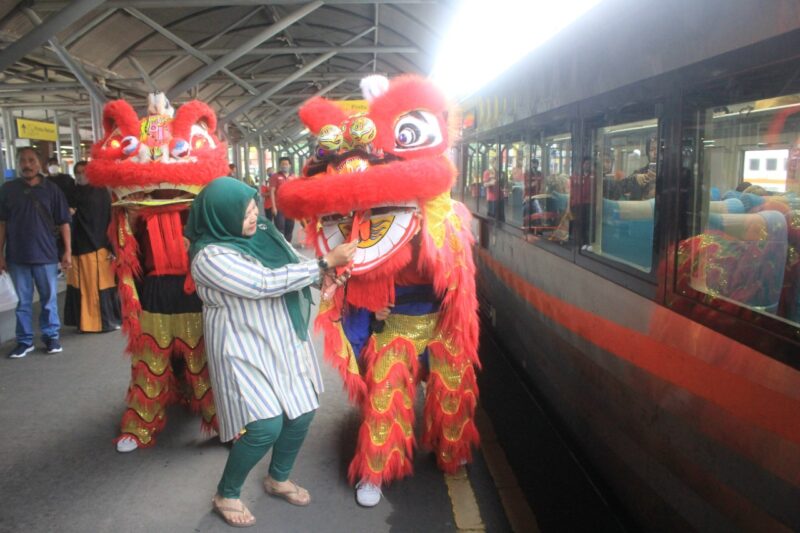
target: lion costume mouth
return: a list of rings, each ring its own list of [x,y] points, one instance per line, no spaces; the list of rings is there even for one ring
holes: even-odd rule
[[[339,245],[356,237],[358,242],[356,253],[353,262],[352,273],[357,274],[368,271],[390,258],[414,237],[420,229],[418,206],[415,201],[404,205],[378,206],[362,212],[345,215],[333,214],[320,217],[317,235],[317,248],[326,253]],[[355,220],[358,227],[354,227]]]

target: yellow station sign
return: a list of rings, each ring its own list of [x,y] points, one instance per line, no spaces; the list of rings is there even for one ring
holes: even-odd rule
[[[339,107],[346,113],[349,115],[360,113],[366,113],[368,110],[368,100],[338,100],[333,102],[335,104]]]
[[[38,121],[21,118],[16,118],[17,130],[17,138],[51,141],[57,141],[57,134],[56,125],[52,123]]]

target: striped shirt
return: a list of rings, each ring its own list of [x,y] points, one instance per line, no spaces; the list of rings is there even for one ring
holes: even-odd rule
[[[258,261],[235,250],[209,244],[192,260],[191,271],[197,286],[197,292],[203,303],[205,345],[219,426],[220,438],[223,442],[231,440],[250,422],[285,414],[292,420],[319,407],[318,395],[323,389],[321,374],[311,341],[300,341],[294,330],[282,294],[304,288],[319,279],[319,267],[313,259],[275,269],[266,268]]]

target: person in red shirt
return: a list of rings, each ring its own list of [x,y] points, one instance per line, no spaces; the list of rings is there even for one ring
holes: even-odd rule
[[[487,215],[490,217],[495,217],[496,213],[496,208],[498,196],[498,182],[496,176],[496,171],[490,167],[484,173],[482,179],[486,194],[487,206]]]
[[[268,167],[266,170],[267,178],[261,187],[261,195],[263,200],[264,212],[265,216],[271,221],[273,221],[274,217],[272,210],[273,204],[272,196],[271,196],[269,183],[274,171],[273,167]]]
[[[282,213],[276,199],[278,190],[285,182],[296,179],[292,172],[292,165],[290,157],[281,157],[279,160],[279,171],[275,173],[270,177],[269,184],[269,191],[271,202],[271,211],[274,223],[280,232],[282,232],[287,241],[291,244],[294,227],[294,220],[286,217]]]

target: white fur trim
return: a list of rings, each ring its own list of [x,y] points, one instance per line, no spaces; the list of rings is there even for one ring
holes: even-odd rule
[[[379,75],[372,75],[361,79],[360,86],[363,96],[366,100],[371,101],[385,93],[389,87],[389,80],[385,76]]]

